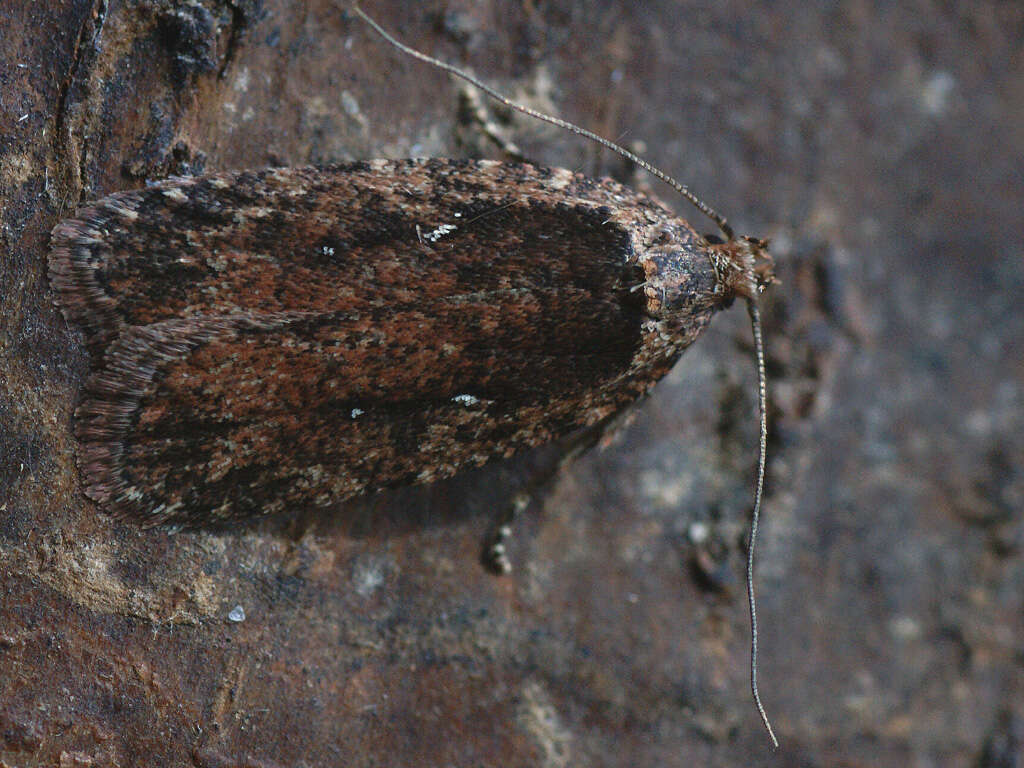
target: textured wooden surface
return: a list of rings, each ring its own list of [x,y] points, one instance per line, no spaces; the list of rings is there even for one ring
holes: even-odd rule
[[[748,698],[741,548],[756,456],[755,383],[743,311],[721,316],[610,447],[577,463],[529,516],[511,555],[518,570],[496,579],[476,563],[489,513],[523,474],[523,463],[353,504],[329,517],[309,511],[239,529],[180,534],[113,523],[83,498],[69,421],[87,364],[85,348],[54,306],[45,280],[49,229],[78,202],[175,174],[380,157],[478,155],[459,119],[457,88],[442,75],[401,59],[334,3],[5,2],[2,8],[0,298],[0,761],[8,765],[772,765],[777,764],[1013,766],[1024,737],[1024,521],[1024,264],[1022,12],[1018,3],[778,4],[634,2],[367,3],[367,9],[407,41],[472,69],[506,91],[625,142],[643,142],[652,161],[691,184],[743,231],[772,237],[781,279],[766,304],[773,428],[760,566],[763,695],[784,747],[772,756]],[[507,128],[530,159],[658,187],[579,140],[515,117]]]

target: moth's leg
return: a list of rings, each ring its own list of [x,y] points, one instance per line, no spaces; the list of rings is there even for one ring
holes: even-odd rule
[[[480,135],[500,150],[507,160],[522,162],[526,159],[521,150],[507,135],[508,130],[497,123],[493,114],[486,106],[479,90],[467,84],[461,87],[459,93],[459,125],[467,129],[459,131],[458,139],[472,154],[485,155],[484,148],[479,140]],[[469,135],[470,128],[477,137]]]
[[[513,533],[513,525],[520,514],[537,498],[565,467],[595,446],[614,435],[620,428],[629,423],[635,411],[635,403],[590,427],[582,429],[563,445],[561,455],[547,467],[533,474],[522,489],[517,492],[510,502],[502,511],[486,539],[482,559],[486,567],[498,574],[509,574],[513,568],[507,554],[507,544]]]

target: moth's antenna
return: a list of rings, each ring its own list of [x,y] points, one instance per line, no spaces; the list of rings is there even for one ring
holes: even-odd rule
[[[747,304],[754,339],[758,378],[758,403],[760,419],[760,431],[758,469],[754,503],[748,545],[746,580],[751,629],[750,675],[752,693],[755,705],[775,749],[777,749],[779,745],[760,698],[757,679],[758,663],[758,637],[756,603],[754,587],[754,557],[765,475],[767,444],[767,394],[765,360],[760,312],[754,299],[748,299]]]
[[[445,62],[418,51],[404,44],[393,37],[354,3],[351,9],[365,21],[391,45],[411,56],[448,72],[468,82],[488,95],[510,108],[585,137],[626,158],[673,188],[700,211],[714,221],[729,241],[734,240],[734,234],[725,217],[705,203],[684,185],[627,149],[584,128],[513,101],[473,76]]]
[[[473,76],[452,65],[411,48],[393,37],[354,3],[351,9],[394,47],[412,57],[430,64],[468,82],[486,94],[510,108],[589,139],[627,159],[673,188],[706,216],[715,222],[729,241],[735,240],[733,230],[725,218],[694,194],[689,188],[627,149],[584,128],[513,101]],[[751,688],[757,710],[775,748],[779,745],[760,699],[757,681],[758,632],[754,586],[754,556],[765,474],[767,443],[767,394],[765,364],[760,313],[753,298],[747,301],[753,331],[758,369],[760,430],[758,473],[749,542],[746,580],[751,623]]]

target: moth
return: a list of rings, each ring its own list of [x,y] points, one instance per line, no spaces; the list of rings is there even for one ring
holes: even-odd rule
[[[664,376],[719,312],[741,298],[750,308],[759,360],[762,446],[748,569],[750,575],[764,463],[764,380],[757,295],[773,279],[764,241],[735,237],[725,221],[683,187],[649,166],[718,222],[725,238],[705,236],[657,201],[610,180],[521,163],[423,159],[368,161],[321,167],[266,169],[169,180],[86,204],[53,229],[50,281],[66,318],[82,329],[93,365],[75,415],[85,493],[109,513],[144,524],[200,524],[318,506],[385,488],[429,482],[575,434],[597,434]],[[404,47],[355,9],[398,48],[450,70],[449,66]],[[751,668],[756,698],[756,634]],[[501,540],[491,550],[502,557]]]

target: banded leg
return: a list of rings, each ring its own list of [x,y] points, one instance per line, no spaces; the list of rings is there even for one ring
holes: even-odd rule
[[[512,499],[502,512],[486,539],[482,559],[484,565],[497,574],[507,574],[511,572],[512,566],[507,554],[507,544],[513,534],[514,523],[523,511],[546,489],[562,470],[582,455],[627,424],[635,411],[635,403],[590,427],[582,429],[564,444],[561,455],[550,466],[535,472],[524,486]]]

